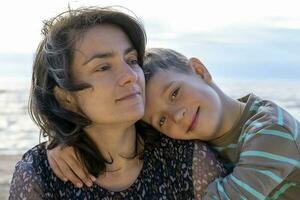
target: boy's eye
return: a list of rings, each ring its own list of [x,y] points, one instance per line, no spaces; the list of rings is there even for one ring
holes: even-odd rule
[[[177,96],[179,92],[180,88],[179,86],[178,88],[177,88],[171,93],[171,97],[170,98],[172,102]]]
[[[111,68],[109,65],[103,65],[98,67],[97,67],[95,71],[100,72],[108,70]]]
[[[164,116],[160,118],[159,123],[159,127],[162,127],[164,124],[166,120],[166,116],[165,118]]]
[[[128,64],[132,66],[133,65],[137,65],[138,64],[138,60],[136,59],[130,59],[128,62]]]

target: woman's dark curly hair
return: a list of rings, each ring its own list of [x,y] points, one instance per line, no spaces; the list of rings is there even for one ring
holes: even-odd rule
[[[87,126],[92,122],[88,118],[63,108],[54,96],[54,88],[56,86],[69,91],[77,91],[91,87],[86,84],[75,85],[70,71],[74,59],[75,45],[84,35],[89,29],[102,24],[111,24],[117,26],[122,29],[131,41],[138,54],[138,61],[140,66],[142,66],[146,42],[146,35],[142,24],[136,17],[111,7],[102,8],[96,7],[90,7],[86,8],[80,8],[73,10],[70,9],[49,20],[44,22],[44,26],[42,30],[43,38],[37,49],[33,65],[32,83],[29,101],[29,112],[32,119],[41,128],[41,134],[49,139],[48,150],[60,145],[73,146],[78,157],[82,162],[90,173],[97,176],[105,170],[105,163],[107,162],[94,143],[82,129]]]

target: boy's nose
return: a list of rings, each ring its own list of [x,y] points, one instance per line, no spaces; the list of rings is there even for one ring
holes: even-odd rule
[[[183,107],[181,108],[174,109],[171,115],[172,116],[172,120],[176,123],[178,123],[183,119],[186,112],[186,108]]]

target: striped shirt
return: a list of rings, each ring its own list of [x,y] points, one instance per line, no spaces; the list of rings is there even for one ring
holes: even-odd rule
[[[224,178],[219,178],[209,185],[205,195],[204,199],[230,199],[234,200],[239,199],[266,199],[270,200],[281,199],[300,199],[300,123],[286,111],[271,101],[263,100],[252,94],[238,100],[247,104],[246,105],[238,124],[231,130],[223,136],[210,142],[212,148],[216,150],[225,161],[225,166],[230,173]]]

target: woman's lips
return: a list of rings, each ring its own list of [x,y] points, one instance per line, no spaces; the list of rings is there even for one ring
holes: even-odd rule
[[[140,92],[135,92],[133,93],[132,93],[125,95],[122,97],[116,100],[117,102],[125,100],[129,100],[137,97],[140,95]]]
[[[197,109],[197,110],[189,127],[186,132],[193,131],[197,124],[198,118],[199,117],[200,105]]]

